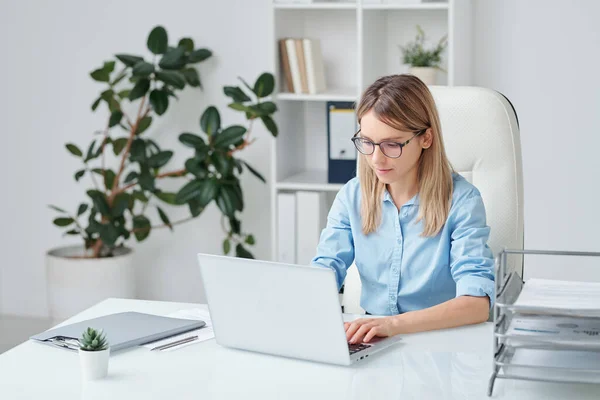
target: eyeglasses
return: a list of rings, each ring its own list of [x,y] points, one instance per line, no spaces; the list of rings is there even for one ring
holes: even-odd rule
[[[384,141],[377,143],[363,137],[357,136],[361,132],[360,130],[353,136],[352,141],[359,152],[365,155],[369,155],[374,154],[375,146],[379,146],[381,151],[386,157],[393,158],[399,158],[402,154],[403,147],[407,145],[417,136],[425,132],[426,128],[417,132],[409,139],[404,142]]]

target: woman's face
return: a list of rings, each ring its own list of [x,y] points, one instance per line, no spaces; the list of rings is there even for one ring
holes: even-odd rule
[[[408,172],[417,167],[420,156],[423,148],[428,148],[431,144],[431,134],[429,130],[425,133],[415,137],[415,132],[407,132],[398,130],[380,121],[371,110],[361,118],[361,131],[359,136],[369,140],[374,143],[389,142],[403,143],[410,139],[410,142],[401,148],[401,156],[398,158],[392,158],[384,155],[381,148],[390,155],[395,155],[399,153],[399,146],[391,143],[379,146],[375,145],[373,154],[369,155],[364,155],[369,165],[374,171],[381,182],[386,184],[390,184],[404,178]]]

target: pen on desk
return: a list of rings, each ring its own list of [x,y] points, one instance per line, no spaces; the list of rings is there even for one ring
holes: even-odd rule
[[[198,337],[197,335],[190,337],[166,344],[152,348],[151,351],[154,350],[163,350],[193,341],[199,338]]]

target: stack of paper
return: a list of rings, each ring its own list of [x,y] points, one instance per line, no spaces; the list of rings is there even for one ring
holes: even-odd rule
[[[514,309],[523,312],[533,312],[539,314],[556,314],[572,316],[591,317],[600,317],[600,283],[567,281],[539,279],[529,279],[525,283],[521,292],[514,304]]]

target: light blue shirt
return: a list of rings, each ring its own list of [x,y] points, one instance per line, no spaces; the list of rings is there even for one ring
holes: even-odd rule
[[[440,232],[434,237],[420,236],[423,229],[423,219],[417,223],[419,200],[418,193],[398,210],[387,189],[384,194],[382,208],[382,222],[378,230],[368,235],[363,235],[360,212],[361,194],[358,178],[352,179],[339,191],[329,213],[327,225],[321,234],[316,256],[310,264],[331,268],[336,272],[338,288],[342,287],[348,268],[355,262],[362,280],[361,307],[371,314],[390,315],[427,308],[462,295],[488,296],[493,305],[495,285],[494,258],[491,250],[487,244],[490,229],[486,224],[485,208],[479,190],[456,172],[453,176],[454,187],[451,208],[446,222]]]

